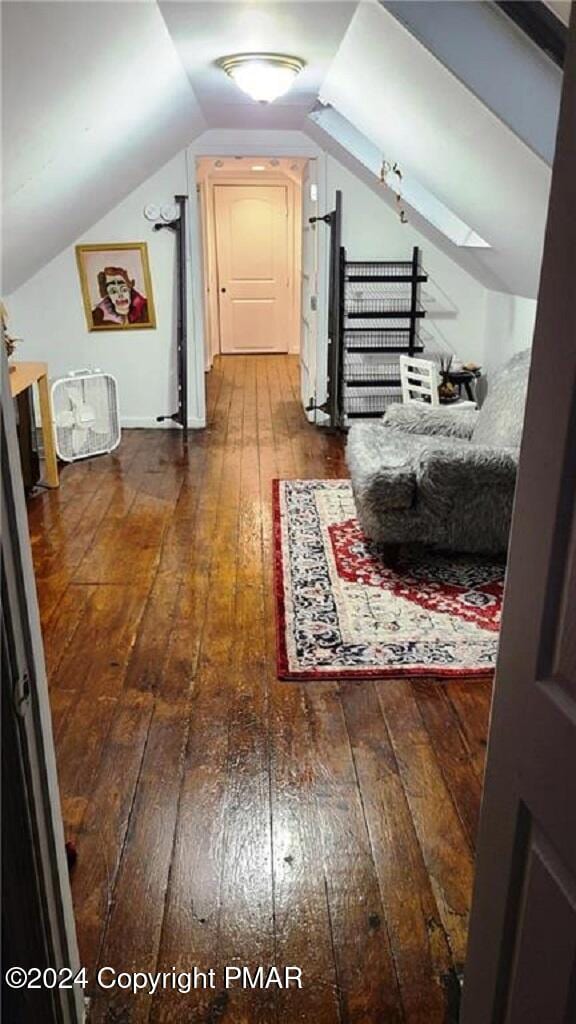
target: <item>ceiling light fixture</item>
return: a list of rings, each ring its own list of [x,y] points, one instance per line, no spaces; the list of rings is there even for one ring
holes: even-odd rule
[[[264,53],[244,53],[221,58],[217,63],[233,80],[241,90],[257,101],[264,103],[270,103],[288,91],[297,76],[305,66],[305,62],[299,58],[285,55]]]

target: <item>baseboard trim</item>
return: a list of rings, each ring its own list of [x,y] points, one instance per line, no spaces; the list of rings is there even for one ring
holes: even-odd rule
[[[159,422],[154,417],[121,417],[121,427],[128,429],[136,429],[140,428],[147,429],[179,429],[177,424],[169,419]],[[188,417],[188,429],[203,429],[206,424],[197,417]]]

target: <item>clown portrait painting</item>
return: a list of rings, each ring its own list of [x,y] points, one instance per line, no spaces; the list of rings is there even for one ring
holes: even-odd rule
[[[155,328],[156,324],[146,243],[113,243],[105,245],[82,245],[75,247],[87,324],[89,331],[143,328]]]

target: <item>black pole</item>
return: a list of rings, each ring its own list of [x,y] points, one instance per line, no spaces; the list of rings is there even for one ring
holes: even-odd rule
[[[186,269],[186,196],[176,195],[175,200],[180,210],[180,216],[177,222],[178,290],[177,345],[178,377],[178,407],[179,421],[184,431],[188,429],[187,360],[187,304]]]
[[[329,214],[309,218],[309,223],[323,222],[330,226],[330,255],[329,278],[328,314],[327,383],[327,398],[320,406],[312,402],[306,407],[307,411],[317,409],[328,414],[331,428],[339,428],[341,416],[341,362],[343,311],[343,288],[345,257],[345,251],[341,244],[342,206],[342,193],[337,189],[335,197],[335,209]]]
[[[418,247],[414,247],[412,256],[411,279],[411,289],[409,331],[409,355],[413,356],[415,351],[416,341],[416,335],[418,303],[420,266],[420,253]]]
[[[344,299],[343,290],[345,267],[345,250],[341,243],[342,205],[342,193],[337,189],[335,197],[335,206],[331,228],[331,293],[330,297],[331,325],[328,346],[328,407],[331,428],[340,428],[341,408],[341,380],[343,305]]]
[[[158,223],[154,225],[154,230],[168,228],[176,233],[176,270],[177,292],[176,356],[177,368],[177,387],[178,407],[176,412],[170,415],[157,416],[157,423],[169,419],[180,424],[186,435],[188,428],[187,354],[187,301],[186,250],[186,202],[188,197],[184,195],[175,195],[174,199],[179,209],[179,217],[170,223]]]

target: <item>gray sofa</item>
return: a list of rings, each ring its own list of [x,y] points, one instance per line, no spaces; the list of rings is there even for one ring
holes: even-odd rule
[[[353,424],[349,433],[346,455],[360,524],[370,539],[389,548],[391,556],[398,545],[415,543],[451,551],[499,553],[506,551],[510,525],[530,361],[530,350],[525,350],[512,358],[491,380],[487,399],[479,411],[409,405],[393,405],[379,422]]]

